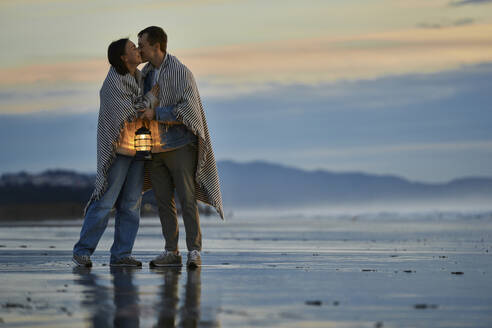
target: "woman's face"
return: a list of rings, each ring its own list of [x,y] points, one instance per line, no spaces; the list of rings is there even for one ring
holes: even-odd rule
[[[142,62],[141,56],[139,51],[135,45],[132,41],[128,40],[125,46],[125,53],[122,57],[123,61],[128,65],[132,65],[132,66],[141,64]]]

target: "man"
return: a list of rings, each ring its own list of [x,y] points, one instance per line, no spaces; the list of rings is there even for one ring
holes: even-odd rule
[[[175,57],[167,53],[167,35],[161,27],[151,26],[138,33],[138,43],[143,63],[149,61],[142,71],[145,77],[144,91],[149,90],[156,84],[160,87],[159,98],[160,104],[157,108],[141,110],[142,117],[159,122],[160,144],[153,149],[152,172],[151,180],[158,206],[163,235],[165,239],[165,251],[150,262],[150,266],[180,266],[182,262],[178,247],[179,231],[174,196],[176,190],[180,201],[186,234],[186,242],[188,251],[187,266],[193,268],[201,265],[201,256],[202,240],[197,203],[197,199],[214,206],[223,220],[223,213],[221,195],[217,170],[205,116],[195,80],[190,70]]]

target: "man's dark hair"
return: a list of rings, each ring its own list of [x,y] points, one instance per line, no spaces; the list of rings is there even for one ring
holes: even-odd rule
[[[121,57],[121,56],[125,55],[125,49],[126,45],[129,40],[128,38],[123,38],[118,40],[111,43],[108,48],[108,58],[109,62],[116,70],[120,75],[124,75],[129,72],[126,66]]]
[[[155,26],[151,26],[144,29],[138,33],[138,37],[142,37],[144,35],[142,34],[147,34],[147,40],[152,47],[157,41],[160,45],[160,47],[161,51],[165,53],[167,50],[167,35],[163,29],[159,27]]]

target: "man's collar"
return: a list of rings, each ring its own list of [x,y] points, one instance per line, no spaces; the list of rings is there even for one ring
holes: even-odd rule
[[[148,61],[142,70],[142,74],[145,76],[152,70],[154,69],[153,65]],[[168,65],[170,56],[166,51],[166,54],[159,68],[159,70],[163,68]]]
[[[167,58],[168,60],[168,54],[166,51],[165,57],[164,57],[162,62],[160,66],[158,68],[154,67],[152,68],[160,70],[166,66],[168,61]]]

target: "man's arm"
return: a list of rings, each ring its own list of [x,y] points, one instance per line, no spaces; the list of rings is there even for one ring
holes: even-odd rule
[[[151,109],[147,109],[139,111],[139,112],[143,113],[141,117],[150,120],[156,120],[161,123],[172,124],[183,124],[177,117],[177,109],[181,108],[185,108],[190,106],[190,102],[192,103],[197,101],[200,102],[200,98],[194,77],[190,71],[187,68],[184,72],[185,76],[181,89],[177,92],[181,95],[179,100],[176,104],[167,106],[159,107],[155,108],[155,110]]]
[[[174,109],[175,109],[175,105],[168,105],[170,106],[158,107],[155,110],[155,118],[158,122],[163,123],[181,123],[178,119]]]

